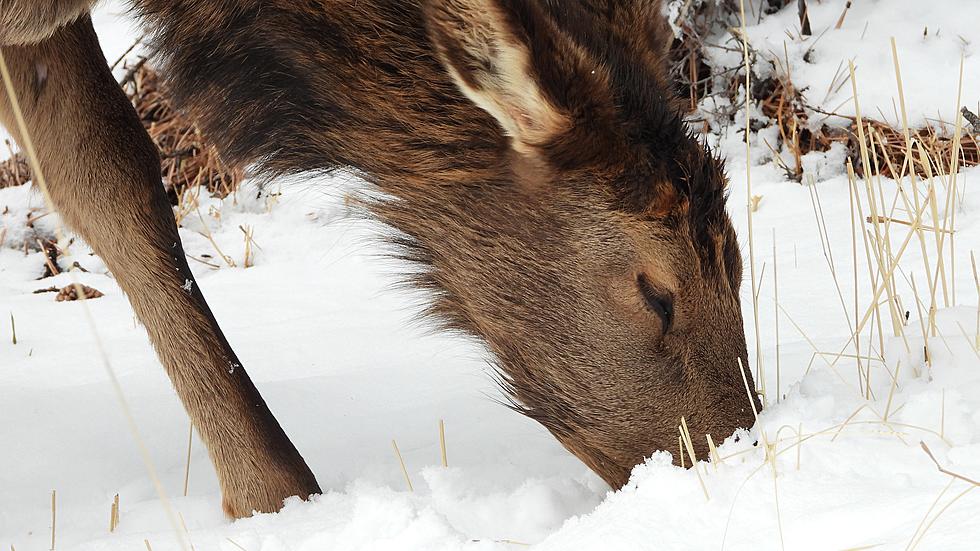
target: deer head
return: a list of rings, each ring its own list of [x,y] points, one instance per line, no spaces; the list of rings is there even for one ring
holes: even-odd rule
[[[620,2],[606,9],[597,2],[546,3],[523,0],[433,0],[425,6],[426,26],[439,60],[461,93],[483,111],[507,140],[497,159],[472,179],[431,200],[424,218],[389,205],[386,217],[409,234],[407,255],[430,266],[418,279],[437,293],[433,311],[451,327],[482,337],[495,356],[501,382],[516,408],[539,422],[613,487],[624,485],[633,466],[657,450],[676,449],[680,417],[685,416],[701,456],[706,458],[704,432],[721,439],[753,423],[752,408],[736,360],[748,364],[739,297],[742,266],[738,242],[726,211],[724,166],[687,129],[664,76],[662,45],[667,41],[657,2]]]

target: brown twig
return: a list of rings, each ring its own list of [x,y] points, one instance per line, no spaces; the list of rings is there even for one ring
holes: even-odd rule
[[[920,441],[920,446],[930,458],[940,472],[962,481],[966,482],[974,486],[980,486],[980,482],[954,472],[948,470],[942,467],[929,448],[923,441]]]

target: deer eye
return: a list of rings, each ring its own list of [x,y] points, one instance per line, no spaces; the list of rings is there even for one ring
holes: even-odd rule
[[[643,273],[637,276],[637,284],[648,309],[660,317],[663,323],[664,333],[668,332],[673,320],[673,305],[671,297],[667,294],[657,290]]]

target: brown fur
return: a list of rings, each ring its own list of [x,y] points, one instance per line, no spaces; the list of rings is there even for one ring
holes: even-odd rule
[[[657,1],[406,0],[136,0],[136,5],[168,55],[173,88],[234,162],[253,162],[268,174],[354,169],[388,197],[367,206],[397,231],[391,236],[399,256],[421,266],[411,281],[432,294],[431,314],[447,328],[481,337],[496,357],[501,382],[517,408],[541,423],[614,488],[625,483],[632,467],[656,449],[674,449],[680,417],[685,416],[693,433],[722,437],[753,422],[735,358],[747,358],[739,302],[741,263],[735,236],[725,210],[723,166],[686,130],[665,76],[664,48],[667,38]],[[159,293],[130,293],[192,418],[216,425],[209,443],[230,514],[277,508],[255,495],[307,495],[316,485],[290,444],[285,459],[249,449],[265,436],[281,450],[289,443],[266,409],[244,435],[199,411],[217,407],[252,418],[238,402],[257,394],[242,370],[217,389],[199,371],[233,356],[199,295],[171,306],[170,285],[111,246],[89,238],[118,215],[64,201],[61,210],[77,209],[69,220],[101,254],[117,259],[110,266],[118,278],[160,287]],[[121,145],[107,144],[97,158],[128,156],[144,177],[115,176],[115,185],[151,192],[150,161],[137,159]],[[162,210],[142,224],[118,229],[124,240],[170,241],[173,228],[159,228]],[[172,324],[208,327],[191,351],[170,347]],[[122,106],[92,106],[88,118],[116,114]],[[56,133],[50,128],[48,162],[57,168]],[[239,471],[233,465],[256,452],[262,459]],[[287,481],[269,479],[271,465],[278,464]],[[124,193],[114,201],[132,207]],[[704,457],[703,437],[694,439]]]
[[[61,27],[77,19],[87,13],[94,0],[0,0],[0,45],[23,45],[35,43],[47,39]]]

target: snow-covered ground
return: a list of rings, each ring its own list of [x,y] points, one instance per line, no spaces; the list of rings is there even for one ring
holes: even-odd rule
[[[915,238],[905,252],[895,287],[908,316],[904,337],[895,337],[884,305],[885,350],[879,350],[879,331],[862,333],[862,354],[885,357],[870,361],[870,401],[853,358],[813,357],[815,351],[854,354],[847,343],[854,320],[854,272],[859,273],[859,315],[871,301],[867,262],[859,229],[854,267],[849,186],[840,149],[811,154],[804,163],[817,182],[812,188],[787,180],[753,135],[752,195],[761,197],[753,217],[755,259],[759,283],[759,330],[768,401],[751,438],[719,446],[721,461],[682,471],[662,452],[635,469],[630,485],[614,494],[538,425],[499,406],[481,346],[431,332],[413,319],[421,297],[393,288],[397,266],[382,256],[370,224],[346,216],[343,197],[351,179],[297,179],[272,184],[261,197],[251,186],[224,200],[201,197],[199,212],[186,217],[180,234],[190,256],[219,254],[203,234],[204,225],[239,267],[191,265],[224,331],[277,416],[306,458],[326,493],[309,502],[289,501],[282,512],[231,522],[222,517],[216,480],[200,441],[193,442],[187,496],[184,487],[189,423],[126,300],[100,261],[76,240],[63,264],[77,261],[89,271],[77,277],[106,295],[87,304],[156,469],[183,526],[175,533],[147,474],[101,361],[81,304],[32,291],[70,283],[68,274],[42,280],[44,256],[23,251],[28,213],[44,206],[40,196],[24,187],[0,190],[0,227],[7,229],[0,253],[0,546],[26,551],[52,548],[51,490],[57,490],[56,550],[178,549],[184,537],[198,550],[455,549],[631,550],[638,549],[904,549],[917,540],[917,549],[980,549],[980,495],[969,482],[941,473],[919,444],[924,441],[944,469],[980,480],[980,356],[977,350],[978,297],[970,264],[970,249],[980,252],[980,168],[959,173],[954,258],[945,257],[951,304],[937,312],[937,334],[924,343],[914,296],[906,281],[914,275],[923,301],[928,305],[922,250]],[[854,59],[863,112],[893,114],[896,91],[888,36],[897,36],[911,121],[954,120],[961,54],[964,59],[963,104],[980,101],[980,63],[973,43],[980,5],[953,1],[855,1],[840,29],[832,29],[844,8],[844,0],[809,2],[814,36],[803,43],[796,34],[795,4],[747,29],[754,48],[788,58],[794,80],[813,104],[851,115],[849,84],[827,96],[841,60]],[[739,117],[708,139],[727,158],[732,184],[730,208],[748,257],[746,154]],[[111,3],[96,18],[110,61],[128,47],[135,32]],[[751,359],[756,359],[751,286],[747,280],[742,297]],[[255,266],[245,269],[242,225],[254,228]],[[445,420],[449,468],[440,467],[438,420]],[[409,492],[390,442],[396,439],[415,488]],[[120,526],[109,534],[110,503],[120,494]],[[817,193],[827,234],[823,245],[813,204]],[[778,268],[779,329],[777,365],[774,266]],[[907,237],[908,226],[890,225],[895,248]],[[897,186],[883,179],[881,192],[890,206]],[[932,232],[926,254],[934,270],[938,257]],[[55,228],[54,215],[35,223],[41,233]],[[945,204],[945,186],[937,183],[938,204]],[[16,323],[17,345],[11,344],[11,317]],[[833,255],[836,285],[825,250]]]

